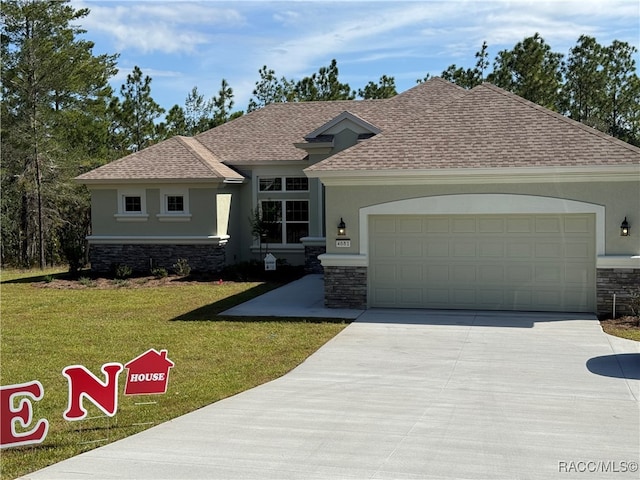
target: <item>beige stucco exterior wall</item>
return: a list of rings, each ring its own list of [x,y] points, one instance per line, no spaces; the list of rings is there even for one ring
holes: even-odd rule
[[[210,236],[219,235],[216,214],[218,208],[216,195],[226,190],[215,187],[190,187],[171,184],[171,188],[184,188],[188,190],[190,220],[178,222],[162,221],[156,216],[161,213],[160,202],[161,189],[156,186],[150,186],[132,187],[143,189],[146,200],[146,212],[148,216],[146,221],[120,221],[115,215],[118,210],[118,188],[91,188],[92,230],[92,236]],[[122,188],[130,190],[132,186],[123,186]]]
[[[351,254],[356,255],[360,253],[360,234],[359,225],[360,209],[384,203],[408,199],[444,195],[469,194],[501,194],[528,195],[566,199],[595,204],[604,207],[605,215],[604,227],[606,255],[640,255],[640,181],[622,182],[538,183],[467,185],[450,184],[444,185],[417,185],[387,186],[383,185],[367,186],[326,186],[327,206],[327,254]],[[351,241],[351,248],[335,248],[336,227],[341,217],[347,225],[347,234]],[[625,216],[631,225],[633,234],[629,237],[620,237],[620,224]]]

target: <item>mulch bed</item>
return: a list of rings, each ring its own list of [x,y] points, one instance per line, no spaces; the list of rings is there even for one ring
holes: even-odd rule
[[[640,317],[636,316],[625,316],[614,319],[605,319],[601,321],[603,328],[610,327],[615,328],[635,330],[640,330]]]
[[[100,277],[96,278],[74,279],[55,278],[50,281],[46,281],[34,282],[33,285],[38,288],[67,289],[72,290],[92,288],[94,289],[145,288],[164,286],[178,286],[193,283],[205,283],[218,284],[223,283],[222,279],[209,277],[205,278],[200,278],[172,276],[161,278],[157,278],[153,276],[143,276],[124,279],[116,279]]]

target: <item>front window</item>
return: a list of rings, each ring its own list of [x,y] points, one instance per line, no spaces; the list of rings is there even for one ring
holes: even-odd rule
[[[260,177],[259,182],[259,192],[294,192],[309,191],[308,177]]]
[[[167,195],[167,211],[174,213],[180,213],[184,212],[184,197],[181,195]]]
[[[282,191],[282,177],[275,177],[271,178],[267,177],[264,177],[259,179],[259,190],[262,192],[278,191]]]
[[[142,213],[142,201],[140,196],[132,196],[124,195],[124,211],[127,213]]]
[[[288,244],[300,243],[301,238],[308,236],[309,228],[309,202],[306,200],[267,200],[261,202],[262,219],[265,225],[266,235],[262,240],[263,243]]]

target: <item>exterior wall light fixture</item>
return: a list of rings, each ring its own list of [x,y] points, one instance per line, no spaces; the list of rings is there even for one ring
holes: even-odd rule
[[[620,235],[623,236],[630,236],[630,227],[626,217],[626,215],[620,227]]]
[[[337,231],[337,235],[340,236],[345,236],[346,234],[346,225],[342,218],[342,216],[339,225],[338,223]]]

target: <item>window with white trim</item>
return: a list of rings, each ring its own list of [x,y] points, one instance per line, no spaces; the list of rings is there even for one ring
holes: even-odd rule
[[[182,188],[172,188],[170,189],[161,189],[160,193],[161,201],[160,214],[157,216],[160,221],[188,221],[191,217],[189,210],[189,200],[188,189]]]
[[[145,221],[148,217],[146,209],[146,193],[145,189],[119,189],[117,193],[117,212],[115,215],[116,219],[120,221]]]
[[[309,228],[309,204],[308,200],[263,200],[260,205],[262,218],[266,229],[267,235],[262,240],[263,243],[279,244],[295,244],[300,243],[301,238],[308,236]]]
[[[140,196],[125,195],[123,200],[124,202],[124,213],[142,213],[142,201]]]
[[[259,192],[305,192],[309,190],[308,177],[259,177]]]

